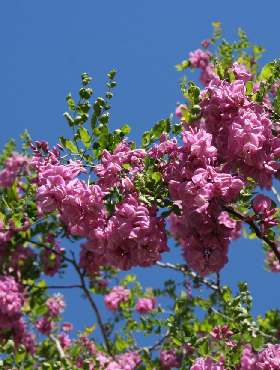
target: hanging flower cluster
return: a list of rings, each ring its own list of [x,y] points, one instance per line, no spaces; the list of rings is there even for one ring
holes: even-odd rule
[[[12,155],[5,161],[4,165],[4,169],[0,171],[0,188],[7,188],[11,186],[14,182],[18,176],[22,175],[24,172],[28,171],[28,169],[30,162],[30,158],[21,155],[17,153],[12,153]]]
[[[276,370],[280,368],[280,345],[268,344],[266,348],[257,353],[253,351],[250,345],[245,346],[242,353],[241,360],[241,365],[240,370]]]
[[[84,181],[77,178],[78,174],[84,171],[80,163],[71,161],[67,165],[60,164],[58,159],[54,153],[50,153],[48,157],[44,158],[38,153],[32,161],[38,172],[38,179],[37,204],[39,212],[43,214],[58,210],[62,221],[70,235],[88,238],[87,242],[82,245],[81,252],[81,265],[90,273],[97,271],[100,265],[110,265],[125,270],[135,266],[150,266],[160,259],[161,253],[168,250],[163,218],[158,218],[156,214],[156,208],[148,208],[145,204],[141,203],[132,183],[134,175],[143,168],[143,158],[146,153],[142,150],[130,150],[128,145],[125,141],[117,147],[112,157],[108,151],[103,152],[101,164],[96,166],[95,170],[99,178],[95,185],[87,185]],[[111,216],[106,207],[105,199],[113,186],[119,187],[127,196],[115,208]],[[126,170],[121,166],[125,164],[130,165],[129,170]]]

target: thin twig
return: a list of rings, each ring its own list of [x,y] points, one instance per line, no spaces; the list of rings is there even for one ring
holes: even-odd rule
[[[169,263],[164,263],[159,261],[155,263],[157,264],[156,265],[163,268],[167,268],[175,270],[180,272],[191,277],[201,283],[205,285],[209,288],[216,291],[219,291],[219,287],[214,282],[200,276],[191,270],[185,265],[177,265]]]
[[[236,322],[234,321],[236,320],[227,315],[225,315],[219,311],[217,310],[212,306],[210,309],[212,311],[216,314],[220,316],[226,320],[228,320],[232,322]],[[254,324],[256,325],[256,329],[258,332],[260,334],[270,340],[277,341],[277,338],[264,332],[259,329],[256,322],[254,320],[253,323]]]
[[[160,347],[168,337],[170,333],[168,330],[163,337],[157,342],[153,345],[149,347],[146,347],[146,349],[150,352],[154,351],[154,350],[158,349],[159,345]],[[143,350],[141,349],[138,351],[140,352]]]
[[[245,216],[232,208],[233,207],[225,206],[224,205],[224,209],[231,214],[236,217],[240,220],[246,223],[253,229],[256,234],[257,237],[262,240],[271,248],[280,263],[280,253],[278,250],[278,246],[276,242],[270,239],[262,233],[258,227],[255,223],[255,222],[249,219]]]
[[[81,288],[82,286],[77,284],[73,285],[48,285],[44,287],[36,286],[35,284],[31,285],[27,284],[23,284],[23,286],[32,288],[43,289],[66,289]]]
[[[59,256],[64,260],[72,264],[73,264],[74,261],[70,258],[65,255],[62,251],[59,251],[43,243],[32,240],[27,241],[37,246],[48,250]]]
[[[218,271],[216,274],[216,284],[218,288],[219,292],[221,292],[221,281],[220,274]]]
[[[109,354],[113,357],[112,348],[111,350],[111,345],[107,336],[106,330],[101,317],[100,313],[96,304],[93,299],[89,290],[86,285],[84,275],[81,271],[79,266],[76,261],[73,254],[73,259],[71,263],[72,263],[79,276],[81,284],[81,288],[84,292],[89,302],[95,313],[97,321],[101,331],[103,338],[104,339],[106,348]]]

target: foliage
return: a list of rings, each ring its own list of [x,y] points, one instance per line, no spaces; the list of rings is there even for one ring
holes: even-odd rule
[[[238,29],[238,40],[232,43],[223,39],[220,22],[213,22],[213,37],[202,42],[203,48],[193,52],[176,67],[179,72],[200,69],[200,84],[182,77],[180,86],[184,103],[177,107],[176,114],[160,120],[142,136],[141,149],[127,139],[131,129],[126,123],[116,130],[110,131],[110,110],[116,84],[116,70],[107,73],[106,90],[103,97],[95,97],[91,77],[86,73],[81,74],[81,86],[76,97],[69,94],[66,98],[68,109],[64,116],[69,127],[69,137],[59,137],[59,143],[52,150],[45,141],[33,141],[26,131],[22,136],[22,147],[18,148],[13,140],[8,141],[0,157],[0,325],[1,369],[171,369],[203,369],[203,361],[212,369],[263,369],[262,360],[272,345],[274,353],[269,369],[279,369],[280,353],[279,337],[280,311],[273,308],[255,319],[251,313],[253,300],[246,282],[239,282],[237,292],[233,293],[229,287],[220,285],[220,273],[228,258],[227,254],[231,240],[240,236],[241,226],[245,237],[261,239],[266,255],[266,268],[275,273],[280,271],[279,212],[277,202],[261,193],[264,188],[278,196],[272,184],[279,176],[280,139],[279,134],[280,100],[280,63],[278,59],[260,68],[258,62],[264,49],[250,42],[243,30]],[[50,294],[52,288],[81,290],[95,314],[95,318],[81,333],[68,335],[72,324],[62,322],[63,296]],[[135,274],[122,272],[137,266],[144,267],[155,266],[162,271],[161,287],[143,287]],[[64,280],[64,272],[70,268],[76,272],[76,285],[52,286],[51,278],[58,273]],[[172,238],[183,250],[182,264],[172,264]],[[167,268],[179,272],[177,281],[164,279]],[[97,296],[103,297],[108,312],[105,316],[95,301]],[[243,360],[247,355],[254,367],[248,367]],[[60,246],[65,240],[73,244],[65,249]],[[160,261],[164,252],[166,262]]]

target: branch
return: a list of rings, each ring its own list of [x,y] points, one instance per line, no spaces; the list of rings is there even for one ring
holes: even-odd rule
[[[66,289],[81,288],[82,286],[77,284],[71,285],[49,285],[44,287],[36,286],[35,284],[33,285],[26,284],[22,284],[23,286],[32,288],[43,289]]]
[[[104,324],[103,324],[101,316],[97,306],[93,299],[89,290],[86,285],[84,276],[80,269],[80,268],[73,256],[73,259],[71,263],[72,263],[79,276],[81,284],[81,288],[84,292],[86,297],[95,313],[97,321],[101,331],[105,344],[107,350],[109,354],[113,357],[114,357],[112,352],[111,345],[108,338]]]
[[[258,227],[255,223],[255,222],[249,219],[244,215],[233,209],[233,208],[228,206],[224,206],[224,209],[231,214],[236,217],[240,220],[248,224],[256,234],[257,237],[265,242],[272,250],[280,263],[280,253],[278,250],[278,246],[276,242],[270,239],[262,233]]]
[[[170,333],[168,330],[163,337],[157,342],[153,345],[147,348],[149,352],[151,352],[157,349],[158,349],[158,347],[162,345],[168,337]],[[140,352],[142,349],[139,351]]]
[[[40,247],[48,250],[54,253],[59,256],[65,261],[69,262],[69,263],[73,264],[74,260],[73,260],[65,255],[63,252],[57,250],[47,245],[36,241],[30,240],[28,242]]]
[[[75,284],[77,285],[73,284],[75,285],[49,285],[45,288],[48,289],[66,289],[81,288],[81,285]]]
[[[191,277],[191,278],[196,280],[200,283],[201,283],[205,285],[209,288],[215,291],[219,291],[220,289],[218,285],[211,281],[207,279],[200,276],[191,270],[185,265],[176,265],[166,262],[168,263],[158,262],[160,261],[156,262],[156,265],[163,268],[167,268],[175,270],[180,272]]]
[[[81,288],[84,292],[89,302],[95,313],[97,320],[99,326],[102,333],[102,335],[104,339],[106,348],[108,352],[111,356],[113,356],[110,343],[106,333],[106,330],[99,312],[97,306],[92,298],[91,294],[86,285],[84,275],[81,271],[75,259],[74,253],[72,251],[72,257],[74,258],[70,258],[66,256],[60,252],[42,243],[30,240],[30,242],[38,246],[49,250],[58,255],[64,260],[72,264],[78,274],[80,279],[81,285],[67,286],[70,288],[77,288]],[[58,287],[57,285],[53,288]],[[62,287],[66,288],[66,286]]]

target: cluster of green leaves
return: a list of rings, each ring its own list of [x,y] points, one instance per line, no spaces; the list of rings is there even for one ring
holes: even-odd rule
[[[165,182],[163,181],[162,176],[157,166],[157,160],[149,156],[144,159],[145,166],[144,170],[140,173],[138,173],[134,182],[135,186],[139,193],[139,199],[143,202],[149,206],[157,205],[159,208],[172,207],[173,204],[170,200],[169,195],[168,188]]]
[[[104,149],[111,151],[123,140],[125,136],[129,134],[130,130],[129,125],[125,124],[110,133],[109,126],[110,114],[111,106],[110,102],[113,96],[113,90],[117,85],[115,79],[116,71],[112,70],[107,74],[108,80],[106,84],[107,90],[103,97],[98,97],[93,99],[94,90],[89,86],[92,79],[86,72],[81,75],[81,87],[79,91],[79,99],[77,104],[70,93],[66,98],[69,111],[63,114],[66,119],[68,124],[72,129],[73,133],[73,139],[67,139],[64,137],[60,137],[60,141],[64,148],[68,150],[74,157],[78,157],[91,163],[95,160],[99,159]]]
[[[128,300],[121,303],[120,308],[104,325],[114,355],[135,349],[141,353],[143,364],[138,368],[150,370],[160,367],[158,349],[175,349],[182,358],[182,369],[189,369],[195,358],[202,356],[210,356],[218,361],[224,355],[226,369],[233,370],[239,364],[242,345],[250,343],[257,352],[268,342],[276,343],[279,337],[280,314],[278,310],[272,310],[254,320],[250,312],[252,307],[252,298],[245,283],[240,283],[238,292],[234,295],[229,287],[215,288],[213,293],[202,291],[203,278],[192,276],[193,297],[187,293],[183,283],[167,280],[161,288],[143,288],[135,275],[128,275],[121,279],[116,269],[106,266],[101,269],[99,273],[89,277],[89,290],[95,295],[103,296],[111,290],[99,283],[103,277],[116,285],[121,285],[130,289],[130,296]],[[60,141],[67,152],[67,157],[83,160],[83,165],[91,167],[100,159],[103,150],[113,151],[118,144],[130,133],[130,127],[126,124],[111,132],[109,127],[111,102],[116,84],[115,77],[117,73],[113,70],[107,74],[106,92],[104,96],[95,98],[90,76],[86,73],[82,73],[77,103],[70,93],[66,99],[69,111],[63,115],[72,131],[72,138],[60,137]],[[32,222],[30,229],[17,232],[9,243],[9,249],[12,253],[20,245],[31,246],[36,253],[40,253],[40,244],[44,243],[51,249],[45,238],[50,234],[73,239],[66,232],[55,213],[45,218],[38,219],[35,197],[34,173],[30,172],[21,177],[21,192],[19,196],[17,180],[9,189],[0,189],[0,219],[7,228],[11,219],[17,228],[22,227],[25,216]],[[214,31],[209,43],[217,47],[217,53],[211,59],[219,76],[230,81],[236,79],[229,68],[235,60],[244,64],[260,83],[256,92],[253,80],[248,81],[246,87],[247,96],[256,102],[262,103],[264,98],[280,78],[280,60],[266,64],[258,75],[256,62],[264,51],[260,46],[251,44],[243,30],[238,31],[238,42],[230,43],[223,39],[220,22],[213,22]],[[89,368],[92,355],[83,345],[78,336],[69,348],[65,350],[66,358],[62,358],[56,343],[51,337],[43,340],[37,346],[36,354],[32,356],[21,346],[16,347],[12,340],[1,344],[0,351],[5,354],[0,361],[0,367],[8,369],[76,369],[76,361],[80,355],[86,358],[84,369]],[[139,194],[139,200],[151,207],[155,205],[162,210],[161,216],[166,217],[171,213],[180,214],[180,209],[170,199],[167,185],[162,179],[160,168],[168,158],[163,157],[161,162],[147,155],[144,161],[144,169],[135,176],[134,185]],[[23,309],[29,323],[35,323],[38,318],[46,313],[47,286],[41,275],[40,260],[38,256],[25,261],[20,272],[22,282],[28,293],[28,299]],[[182,110],[182,122],[191,123],[200,118],[200,88],[193,82],[183,78],[181,85],[181,91],[187,103],[186,108]],[[152,145],[159,142],[162,134],[178,136],[182,130],[182,123],[174,123],[172,115],[159,121],[142,135],[142,148],[148,151]],[[247,184],[241,192],[239,200],[234,206],[236,210],[246,216],[252,216],[250,209],[256,186],[252,179],[247,179]],[[135,305],[139,297],[156,297],[158,303],[153,312],[142,316],[135,312]],[[116,205],[122,201],[124,196],[118,187],[112,187],[104,198],[109,216],[113,214]],[[215,327],[227,325],[233,333],[231,340],[237,345],[229,346],[223,340],[214,340],[210,333]],[[271,114],[276,123],[280,118],[280,90],[278,89],[274,99]],[[1,167],[15,149],[15,141],[9,141],[0,157]],[[84,330],[80,335],[92,336],[100,352],[105,352],[103,345],[98,345],[98,333],[94,339],[95,325]],[[26,131],[22,137],[23,145],[21,150],[27,154],[31,139]],[[137,336],[146,336],[153,345],[142,347],[138,345]],[[8,272],[10,260],[1,260],[1,274]],[[176,67],[181,72],[191,66],[187,59]],[[127,176],[131,165],[125,162],[121,176]],[[272,240],[279,237],[271,229],[266,236]],[[253,239],[257,235],[252,228],[248,236]],[[178,266],[180,273],[188,271]],[[51,253],[50,258],[55,260],[55,253]],[[86,277],[83,270],[80,276]],[[279,211],[275,214],[279,219]]]
[[[172,121],[172,114],[169,118],[163,119],[157,122],[149,131],[145,131],[142,136],[142,146],[144,149],[148,149],[151,145],[158,141],[161,135],[165,133],[166,134],[167,134],[171,131]]]

